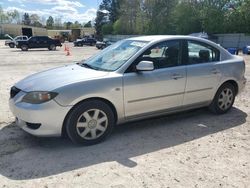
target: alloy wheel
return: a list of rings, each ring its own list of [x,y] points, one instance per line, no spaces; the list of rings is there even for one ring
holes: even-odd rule
[[[108,126],[108,118],[106,114],[102,111],[98,109],[90,109],[79,116],[76,127],[78,135],[83,138],[87,140],[93,140],[98,138],[102,135],[103,135],[106,130]]]
[[[232,90],[229,88],[225,88],[220,94],[219,96],[218,103],[219,108],[224,111],[230,108],[232,105],[234,99],[234,95]]]

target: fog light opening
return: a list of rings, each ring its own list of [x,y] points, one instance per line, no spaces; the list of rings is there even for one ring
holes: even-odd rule
[[[41,124],[39,123],[30,123],[26,122],[27,127],[30,129],[31,129],[35,130],[40,128]]]

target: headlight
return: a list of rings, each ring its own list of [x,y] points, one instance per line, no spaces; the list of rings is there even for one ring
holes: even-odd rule
[[[34,92],[30,92],[25,95],[22,100],[22,102],[30,103],[31,104],[39,104],[44,103],[51,100],[57,96],[58,94],[54,92],[48,92],[40,91],[36,91]]]

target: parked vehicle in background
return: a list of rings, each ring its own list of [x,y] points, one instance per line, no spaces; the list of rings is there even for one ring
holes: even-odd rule
[[[243,50],[243,54],[247,54],[250,55],[250,45],[248,45],[244,47]]]
[[[110,135],[115,124],[171,113],[203,107],[208,107],[214,114],[222,114],[228,112],[234,104],[235,96],[242,91],[246,84],[245,71],[245,63],[242,57],[232,55],[223,48],[208,40],[195,37],[181,36],[142,36],[119,41],[92,57],[82,62],[53,69],[32,75],[20,81],[11,88],[9,102],[11,110],[16,118],[16,123],[23,129],[31,134],[39,136],[59,136],[66,133],[73,142],[88,145],[100,142]]]
[[[84,38],[82,39],[78,39],[75,41],[74,42],[74,46],[79,46],[88,45],[92,46],[96,44],[96,39],[92,38]]]
[[[103,49],[107,47],[108,46],[112,45],[113,43],[109,41],[104,41],[100,42],[102,41],[97,41],[96,44],[97,49]]]
[[[61,47],[62,45],[60,41],[61,40],[56,39],[52,39],[47,36],[32,36],[34,37],[30,37],[28,40],[24,41],[18,41],[16,45],[17,48],[21,48],[22,51],[27,51],[28,49],[39,48],[48,48],[50,50],[56,50],[56,47],[59,46]]]
[[[228,52],[232,54],[233,55],[238,55],[239,53],[239,49],[237,48],[227,48]]]
[[[11,47],[9,48],[14,48],[15,47],[17,42],[20,41],[24,41],[28,40],[28,37],[26,36],[18,36],[14,38],[13,38],[8,35],[7,36],[12,40],[7,40],[5,41],[5,45]]]

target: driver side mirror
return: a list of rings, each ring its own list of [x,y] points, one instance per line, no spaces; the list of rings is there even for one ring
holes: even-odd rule
[[[152,61],[143,61],[139,62],[136,66],[136,70],[139,71],[153,71],[154,69],[154,65]]]

